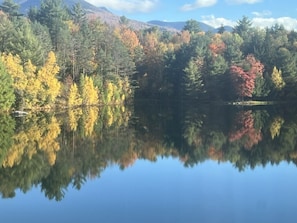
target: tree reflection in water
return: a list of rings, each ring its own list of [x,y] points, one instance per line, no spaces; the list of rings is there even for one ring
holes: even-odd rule
[[[0,159],[1,163],[0,176],[0,191],[3,197],[13,197],[17,189],[26,192],[34,186],[40,185],[46,197],[50,199],[61,200],[65,195],[66,189],[71,185],[79,190],[87,179],[99,177],[106,167],[113,165],[117,165],[122,169],[129,167],[138,159],[156,161],[158,157],[178,157],[185,167],[197,165],[203,161],[211,159],[220,162],[230,162],[241,171],[248,167],[253,168],[270,164],[277,164],[283,161],[297,162],[297,117],[294,111],[287,111],[277,108],[270,109],[247,107],[236,108],[225,106],[200,105],[196,107],[178,106],[173,107],[160,104],[147,104],[146,106],[140,105],[133,108],[121,106],[93,107],[85,109],[79,108],[62,114],[44,113],[38,113],[19,118],[1,114],[0,119]]]

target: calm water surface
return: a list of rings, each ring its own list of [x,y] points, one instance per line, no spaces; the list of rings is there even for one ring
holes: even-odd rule
[[[295,222],[295,214],[297,199],[297,175],[296,166],[284,162],[277,166],[268,166],[245,171],[240,173],[229,163],[219,164],[213,161],[207,161],[193,168],[184,168],[178,160],[170,158],[160,159],[155,163],[142,160],[136,162],[133,167],[123,171],[116,167],[108,167],[99,179],[90,180],[78,191],[69,186],[65,198],[59,202],[49,200],[42,195],[39,187],[33,188],[25,194],[18,192],[15,198],[2,200],[0,203],[2,219],[6,222],[281,222]]]
[[[296,142],[297,124],[294,111],[275,108],[263,109],[221,108],[185,109],[173,108],[153,105],[155,106],[127,108],[106,108],[93,111],[77,111],[63,115],[43,114],[20,118],[2,117],[2,138],[6,139],[2,144],[0,179],[0,191],[2,195],[0,202],[1,222],[128,222],[296,222],[297,192]],[[5,123],[14,127],[4,126]]]

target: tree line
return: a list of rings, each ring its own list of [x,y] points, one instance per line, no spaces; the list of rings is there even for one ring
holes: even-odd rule
[[[0,110],[63,107],[74,107],[84,105],[107,104],[120,104],[134,97],[141,98],[146,97],[168,99],[184,98],[215,101],[220,100],[225,101],[253,99],[262,100],[293,100],[297,98],[296,85],[297,65],[296,60],[297,32],[293,30],[289,31],[279,24],[269,28],[261,29],[253,27],[251,21],[244,15],[231,32],[225,32],[223,25],[217,33],[203,32],[196,20],[189,20],[181,32],[171,32],[157,27],[135,30],[129,26],[129,21],[125,16],[120,17],[120,25],[115,27],[101,22],[96,16],[86,13],[79,3],[67,9],[62,0],[43,0],[40,7],[31,8],[26,16],[19,13],[19,6],[12,0],[5,0],[0,7],[0,50],[1,54],[0,67]]]
[[[166,97],[204,100],[209,101],[259,100],[288,101],[293,101],[297,98],[296,85],[297,65],[296,61],[297,57],[296,49],[297,43],[297,32],[293,30],[289,31],[279,24],[263,29],[253,27],[251,22],[247,17],[243,16],[237,23],[232,32],[225,31],[223,26],[219,29],[218,33],[204,32],[200,29],[198,22],[194,20],[187,21],[186,25],[180,33],[166,36],[166,32],[159,32],[159,37],[154,37],[156,38],[154,55],[151,58],[147,52],[146,57],[147,61],[150,58],[146,63],[145,75],[141,75],[141,71],[137,77],[141,89],[140,95],[148,95],[154,97]]]
[[[0,7],[0,50],[1,54],[0,65],[1,90],[0,103],[0,110],[21,109],[39,109],[61,107],[75,107],[83,105],[114,104],[122,104],[133,96],[132,76],[135,71],[135,63],[137,51],[140,45],[134,32],[123,25],[118,28],[111,27],[97,19],[87,15],[80,4],[76,4],[70,9],[65,6],[62,0],[44,0],[39,8],[31,8],[26,16],[19,14],[19,6],[11,0],[5,0]]]

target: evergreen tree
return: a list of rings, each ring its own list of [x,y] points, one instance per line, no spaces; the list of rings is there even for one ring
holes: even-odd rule
[[[249,32],[252,26],[252,22],[250,21],[248,17],[244,16],[243,16],[241,20],[238,21],[236,26],[234,27],[233,32],[233,33],[237,33],[240,36],[245,40],[246,40],[249,34]]]
[[[202,92],[204,84],[203,83],[202,74],[203,60],[200,58],[195,58],[197,59],[192,58],[189,62],[187,66],[184,70],[185,75],[184,76],[184,86],[186,94],[187,95],[188,95],[195,98],[198,96],[198,93]]]
[[[222,39],[224,42],[226,46],[226,48],[224,51],[224,57],[226,61],[230,64],[238,62],[242,60],[242,54],[241,47],[243,43],[243,39],[236,33],[234,34],[226,32],[222,34]]]
[[[2,62],[1,58],[0,60],[0,111],[7,110],[9,110],[13,104],[15,100],[15,98],[13,86],[13,81],[12,77],[8,74],[3,63]]]
[[[277,59],[276,66],[280,68],[282,72],[283,77],[296,77],[297,73],[296,69],[297,69],[296,59],[296,55],[295,58],[290,51],[286,48],[284,47],[282,47],[278,49],[276,57]]]
[[[186,22],[186,23],[183,29],[184,31],[188,30],[191,34],[193,34],[197,33],[201,31],[200,26],[198,22],[199,21],[193,20],[195,19],[191,19],[187,21]]]
[[[61,35],[60,35],[63,30],[67,29],[67,25],[63,22],[67,20],[69,16],[65,6],[62,0],[43,0],[40,8],[37,12],[36,19],[38,21],[42,24],[48,27],[52,42],[54,50],[57,51],[59,48]]]
[[[218,30],[218,33],[221,34],[225,32],[226,30],[223,24],[222,23]]]
[[[10,18],[11,19],[16,16],[20,15],[19,12],[19,7],[20,7],[16,2],[15,4],[14,0],[4,0],[2,4],[1,6],[0,4],[0,9],[4,12],[8,14]]]
[[[14,24],[9,20],[7,14],[5,14],[0,11],[0,48],[0,52],[7,52],[8,48],[9,48],[8,45],[12,42],[13,38],[13,33],[14,35],[15,29]]]
[[[81,25],[86,22],[87,18],[86,17],[86,12],[82,7],[80,3],[79,2],[75,4],[72,7],[72,9],[70,13],[74,22],[75,23]]]
[[[37,40],[36,41],[41,45],[39,45],[41,49],[40,50],[39,60],[37,61],[35,61],[35,66],[36,65],[40,66],[44,64],[47,58],[48,54],[52,49],[52,44],[51,39],[48,28],[45,26],[36,21],[32,22],[31,23],[31,28],[34,35]]]
[[[30,60],[35,64],[41,64],[45,53],[42,48],[43,43],[38,39],[37,35],[34,34],[31,28],[31,26],[27,20],[20,20],[18,25],[15,29],[13,35],[13,36],[7,47],[6,52],[9,52],[15,55],[19,55],[22,60],[22,61],[26,61]]]

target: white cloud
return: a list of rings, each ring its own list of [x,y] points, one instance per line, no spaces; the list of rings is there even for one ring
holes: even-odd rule
[[[288,17],[281,17],[277,18],[255,18],[251,19],[253,26],[263,28],[270,27],[276,24],[282,25],[288,30],[297,30],[297,19]]]
[[[272,18],[256,17],[249,20],[251,21],[253,27],[265,28],[274,26],[275,24],[282,25],[284,26],[286,30],[293,30],[297,31],[297,20],[296,18],[286,17]],[[220,27],[221,25],[233,27],[237,25],[238,21],[229,20],[225,18],[217,18],[213,15],[208,15],[206,16],[201,16],[201,22],[216,28]]]
[[[270,16],[272,14],[271,11],[267,10],[265,10],[261,12],[252,12],[253,15],[257,17],[263,17]]]
[[[217,0],[196,0],[194,3],[188,4],[183,5],[181,8],[182,11],[189,11],[194,10],[199,8],[208,7],[215,5],[217,2]]]
[[[200,17],[203,19],[200,21],[215,28],[221,27],[221,25],[234,27],[236,25],[236,21],[235,23],[234,21],[223,18],[217,18],[213,15],[209,15],[205,16]]]
[[[130,13],[135,12],[150,12],[155,7],[158,2],[158,0],[85,0],[88,2],[96,6],[102,7],[106,7],[106,8],[115,10],[120,11],[122,11]]]
[[[232,4],[253,4],[258,3],[263,1],[261,0],[226,0],[227,3]]]

